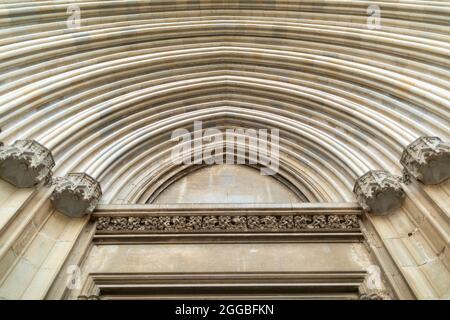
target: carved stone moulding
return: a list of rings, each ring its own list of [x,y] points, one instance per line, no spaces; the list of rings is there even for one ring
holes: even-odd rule
[[[433,137],[421,136],[405,148],[402,154],[400,162],[407,173],[425,184],[437,184],[442,182],[450,177],[450,144],[442,141],[439,137]]]
[[[371,265],[366,269],[367,275],[364,280],[359,287],[359,295],[358,300],[392,300],[393,298],[391,294],[387,289],[383,280],[381,268],[377,265]]]
[[[133,216],[128,217],[106,216],[101,216],[96,219],[97,225],[97,231],[102,232],[183,232],[212,232],[216,231],[245,232],[283,232],[313,230],[352,230],[359,229],[359,219],[357,215],[333,215],[290,215],[276,216],[272,215],[262,216],[230,216],[226,215],[214,216],[143,216],[139,217]]]
[[[51,200],[56,210],[71,217],[80,217],[93,211],[97,205],[102,193],[100,183],[86,173],[70,173],[63,177],[59,177],[53,180],[55,187],[51,197]]]
[[[42,182],[48,181],[51,179],[52,171],[51,171],[55,164],[52,154],[46,147],[33,140],[17,140],[12,145],[6,146],[0,145],[0,178],[20,188],[27,188],[32,187]]]
[[[86,295],[80,295],[78,298],[78,300],[101,300],[100,296],[96,295],[84,296]]]
[[[392,300],[392,298],[389,293],[385,290],[373,290],[371,291],[365,292],[361,292],[358,298],[360,300]]]
[[[405,194],[401,186],[401,177],[393,175],[386,171],[382,170],[371,170],[366,173],[357,179],[353,191],[364,211],[376,214],[386,214],[400,207],[404,203]]]

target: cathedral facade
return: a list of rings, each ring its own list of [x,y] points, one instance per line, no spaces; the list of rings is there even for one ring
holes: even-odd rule
[[[6,299],[289,299],[359,299],[368,300],[450,299],[450,2],[421,0],[356,1],[352,0],[228,0],[102,0],[21,1],[3,0],[0,6],[0,299]]]

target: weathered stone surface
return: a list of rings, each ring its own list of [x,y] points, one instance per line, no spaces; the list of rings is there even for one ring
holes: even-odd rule
[[[388,292],[384,290],[373,290],[375,291],[364,292],[360,294],[359,299],[360,300],[390,300],[392,299]]]
[[[328,287],[339,287],[345,289],[344,295],[350,298],[358,299],[357,283],[363,280],[362,273],[372,263],[363,243],[202,243],[181,244],[173,243],[160,244],[156,243],[135,245],[123,243],[115,245],[94,245],[85,258],[82,269],[82,274],[89,275],[82,290],[69,292],[74,298],[86,298],[106,294],[103,290],[98,291],[99,285],[105,289],[109,281],[101,275],[106,275],[110,279],[115,278],[113,282],[122,284],[129,283],[130,275],[137,286],[144,287],[148,279],[155,298],[162,297],[155,289],[160,283],[166,287],[176,286],[188,289],[193,284],[197,287],[206,281],[217,288],[234,284],[236,290],[232,289],[227,295],[231,299],[244,286],[253,283],[263,291],[262,286],[266,287],[276,283],[286,286],[295,285],[297,293],[304,292],[304,297],[317,298],[317,292]],[[179,290],[174,290],[175,295],[184,294]],[[280,299],[285,298],[278,292]],[[316,290],[309,290],[313,285]],[[342,274],[339,270],[346,270]],[[327,297],[331,297],[328,291]],[[147,280],[139,277],[144,276]]]
[[[377,214],[386,214],[402,205],[405,195],[400,183],[402,177],[395,176],[384,170],[372,170],[357,179],[353,190],[359,202],[365,211]]]
[[[391,293],[387,289],[382,279],[382,273],[381,268],[377,265],[369,265],[366,270],[367,274],[363,282],[359,287],[359,295],[358,300],[391,300],[392,298]]]
[[[87,296],[82,295],[78,297],[78,300],[101,300],[101,298],[100,297],[96,295],[93,295]]]
[[[439,137],[432,137],[422,136],[406,147],[402,154],[400,162],[404,167],[407,173],[416,179],[426,184],[437,184],[442,182],[450,177],[450,144],[442,141]]]
[[[51,178],[51,171],[55,164],[51,152],[44,146],[33,140],[17,140],[12,145],[6,146],[0,146],[0,177],[17,187],[24,188],[32,187],[42,182],[47,181]]]
[[[160,194],[156,198],[152,203],[156,204],[169,203],[270,203],[293,203],[304,202],[305,200],[295,194],[288,188],[272,177],[261,175],[259,171],[246,166],[230,165],[216,165],[202,168],[180,179],[171,185]]]
[[[63,177],[54,178],[53,184],[56,186],[52,194],[51,199],[55,208],[62,213],[72,217],[79,217],[92,212],[95,208],[102,194],[100,183],[93,178],[85,173],[71,173]]]

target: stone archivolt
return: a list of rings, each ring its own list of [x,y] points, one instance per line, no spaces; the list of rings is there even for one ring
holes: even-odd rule
[[[404,146],[420,136],[437,136],[449,142],[448,119],[450,87],[449,1],[388,0],[380,2],[381,28],[374,30],[367,27],[369,1],[247,1],[243,0],[191,2],[187,1],[146,1],[106,0],[97,2],[77,0],[81,8],[81,26],[77,29],[67,29],[67,4],[39,1],[1,1],[0,6],[0,71],[2,75],[0,86],[0,141],[13,141],[25,136],[38,140],[55,154],[60,172],[89,171],[103,184],[105,204],[147,204],[177,178],[187,173],[170,161],[171,142],[167,139],[175,129],[190,127],[194,120],[202,120],[207,126],[265,128],[280,128],[280,178],[294,189],[301,191],[310,202],[349,202],[355,199],[351,189],[356,178],[371,168],[399,169],[400,153]],[[410,202],[395,214],[397,219],[367,216],[365,222],[379,238],[371,249],[388,260],[380,262],[382,268],[395,267],[390,270],[397,295],[402,298],[448,298],[450,275],[447,260],[450,226],[448,216],[448,183],[437,186],[405,187]],[[0,298],[42,298],[47,296],[46,288],[54,288],[55,273],[71,254],[82,230],[77,219],[61,220],[53,210],[42,207],[46,191],[13,190],[8,184],[0,185],[1,229],[0,271],[1,275]],[[356,195],[367,211],[371,208],[367,201],[380,185]],[[46,243],[38,243],[40,233],[51,232],[61,226],[60,238],[46,237]],[[29,268],[36,247],[42,248],[42,259]],[[209,228],[217,228],[219,223],[210,219]],[[397,182],[389,180],[402,198]],[[13,281],[22,277],[30,281]],[[24,276],[24,265],[30,271]]]
[[[263,216],[233,216],[224,215],[220,216],[159,216],[137,217],[98,217],[96,220],[98,232],[191,232],[214,231],[240,231],[244,232],[261,231],[266,232],[275,231],[279,232],[288,231],[300,231],[320,229],[347,230],[352,230],[359,229],[359,220],[357,215],[291,215],[275,216],[271,215]]]
[[[32,187],[40,183],[50,181],[52,174],[52,169],[55,165],[51,152],[45,147],[36,141],[32,140],[18,140],[9,146],[0,146],[0,177],[18,187],[25,188]]]
[[[99,173],[96,177],[106,185],[104,199],[109,202],[146,203],[162,190],[153,187],[173,180],[179,172],[168,159],[172,145],[166,140],[173,130],[191,125],[194,120],[203,120],[206,126],[281,128],[280,176],[296,189],[303,191],[310,202],[352,201],[351,186],[355,178],[370,168],[387,168],[397,164],[401,147],[426,132],[448,140],[446,113],[450,87],[447,73],[449,50],[447,30],[449,6],[448,2],[416,1],[384,1],[381,5],[381,30],[367,28],[367,3],[356,1],[275,1],[237,1],[192,3],[110,0],[86,2],[80,0],[81,26],[77,29],[67,29],[67,6],[62,3],[56,6],[48,2],[21,1],[20,5],[10,2],[0,4],[0,16],[3,20],[0,66],[5,82],[0,87],[2,140],[13,141],[21,136],[37,137],[59,157],[67,160],[61,169],[67,172],[84,170],[76,157],[86,153],[83,163]],[[45,88],[46,95],[36,88]],[[30,114],[26,122],[21,118]]]

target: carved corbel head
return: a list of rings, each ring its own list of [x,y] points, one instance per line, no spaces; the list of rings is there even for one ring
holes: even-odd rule
[[[431,137],[421,136],[405,148],[402,154],[400,162],[403,166],[406,173],[425,184],[437,184],[444,181],[450,177],[450,144],[442,141],[439,137]]]
[[[366,173],[357,179],[353,191],[364,211],[376,214],[386,214],[400,207],[404,203],[405,194],[401,186],[401,177],[393,175],[386,171],[382,170],[371,170]]]
[[[63,177],[59,177],[53,180],[55,187],[51,197],[51,200],[56,210],[71,217],[80,217],[86,214],[92,213],[97,205],[102,193],[100,183],[86,173],[70,173]]]
[[[6,146],[0,143],[0,178],[20,188],[27,188],[32,187],[42,182],[50,181],[52,172],[51,171],[55,164],[53,157],[50,151],[36,141],[32,140],[17,140],[12,145]]]

